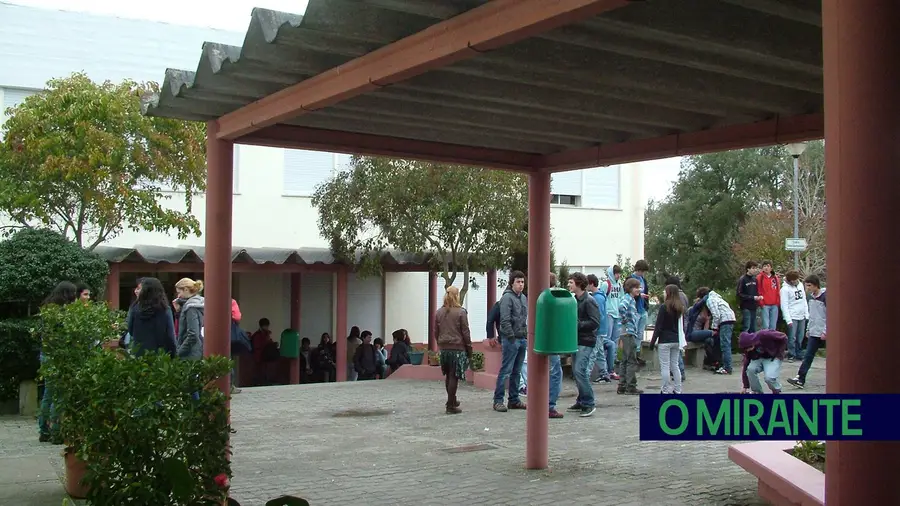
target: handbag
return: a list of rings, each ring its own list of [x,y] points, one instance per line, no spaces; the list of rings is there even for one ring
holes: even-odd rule
[[[684,330],[684,319],[683,315],[679,317],[678,330],[679,348],[684,349],[687,345],[686,338]]]
[[[232,354],[252,353],[252,345],[246,332],[239,327],[238,323],[234,320],[231,321],[231,350]]]

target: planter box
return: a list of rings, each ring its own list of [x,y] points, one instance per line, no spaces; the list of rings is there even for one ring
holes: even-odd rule
[[[409,351],[410,365],[422,365],[424,356],[425,356],[425,351]]]
[[[825,474],[820,471],[787,453],[794,448],[796,441],[763,441],[762,442],[744,443],[731,446],[728,451],[728,458],[758,478],[758,495],[776,506],[825,506]]]
[[[27,380],[20,383],[19,394],[19,414],[25,416],[33,416],[37,414],[40,401],[38,394],[38,387],[36,382],[32,380]]]

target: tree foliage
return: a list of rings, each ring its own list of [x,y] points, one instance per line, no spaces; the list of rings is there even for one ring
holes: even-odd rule
[[[670,196],[662,202],[650,202],[645,215],[645,254],[656,274],[679,274],[687,290],[702,285],[721,288],[730,287],[743,270],[742,265],[746,260],[772,260],[781,271],[785,268],[784,238],[792,236],[792,159],[781,145],[684,157],[681,170]],[[811,142],[801,158],[800,197],[801,235],[808,239],[811,249],[803,255],[805,272],[824,272],[824,232],[825,207],[824,188],[824,150],[822,142]]]
[[[12,316],[26,316],[34,311],[60,281],[80,282],[85,283],[94,291],[102,291],[105,287],[105,282],[109,269],[107,263],[97,255],[82,248],[72,241],[51,230],[41,229],[24,229],[15,233],[8,239],[0,243],[0,302],[3,306],[0,318]]]
[[[67,78],[48,81],[46,92],[29,96],[18,106],[7,110],[8,119],[3,126],[4,139],[0,145],[0,210],[7,214],[15,227],[48,227],[74,240],[77,244],[91,249],[124,230],[173,231],[183,238],[192,233],[199,234],[199,222],[191,215],[192,198],[205,190],[205,147],[203,125],[196,123],[144,116],[141,111],[141,96],[157,90],[156,83],[140,84],[132,81],[95,83],[81,72]],[[161,205],[171,196],[161,192],[164,187],[182,192],[186,207],[185,213]]]
[[[381,268],[378,261],[385,252],[396,250],[410,253],[435,255],[445,286],[451,286],[461,271],[463,278],[460,292],[463,300],[470,284],[470,273],[505,266],[512,252],[524,249],[526,234],[516,232],[524,229],[527,218],[527,184],[522,176],[508,172],[463,166],[384,158],[383,157],[352,157],[350,168],[338,173],[317,188],[313,200],[319,214],[319,229],[337,256],[353,260],[358,252],[362,255],[363,270],[370,271]]]

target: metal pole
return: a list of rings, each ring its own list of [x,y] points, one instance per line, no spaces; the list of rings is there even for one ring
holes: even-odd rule
[[[793,229],[793,234],[794,238],[799,238],[799,156],[793,156],[793,218],[794,222]],[[799,271],[799,251],[793,251],[794,263],[794,270]]]

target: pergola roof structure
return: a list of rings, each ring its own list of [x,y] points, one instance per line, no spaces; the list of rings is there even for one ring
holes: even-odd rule
[[[160,95],[147,99],[147,114],[189,120],[218,120],[218,137],[239,143],[438,160],[526,171],[555,171],[823,137],[823,100],[821,0],[681,0],[677,1],[577,0],[558,1],[524,0],[310,0],[305,16],[255,8],[242,48],[206,42],[195,71],[167,69]]]

